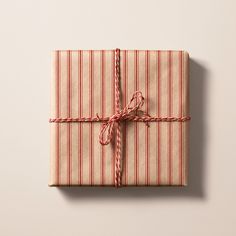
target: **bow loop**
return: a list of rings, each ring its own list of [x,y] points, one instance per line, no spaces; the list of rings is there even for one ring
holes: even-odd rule
[[[111,141],[113,133],[113,130],[114,122],[109,120],[108,122],[104,123],[103,122],[102,128],[99,135],[99,140],[100,144],[105,145],[109,144]],[[104,140],[104,136],[106,133],[106,137]]]

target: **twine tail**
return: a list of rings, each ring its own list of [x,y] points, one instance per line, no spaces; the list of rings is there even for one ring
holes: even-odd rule
[[[121,126],[120,122],[117,122],[117,128],[116,133],[117,131],[116,140],[116,148],[115,165],[115,185],[116,187],[120,187],[121,185]]]

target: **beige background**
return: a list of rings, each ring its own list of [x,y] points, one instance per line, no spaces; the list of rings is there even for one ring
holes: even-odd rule
[[[179,235],[183,236],[192,235],[223,235],[232,236],[236,235],[236,178],[235,125],[236,111],[234,103],[236,98],[236,2],[232,0],[221,0],[139,1],[118,0],[82,1],[37,0],[2,1],[0,9],[0,75],[1,80],[0,93],[1,121],[0,138],[1,144],[0,185],[0,231],[3,236],[14,235],[30,236],[45,235],[110,235]],[[50,51],[57,48],[64,49],[108,49],[117,47],[128,49],[186,49],[192,57],[190,64],[191,82],[191,142],[190,179],[189,188],[124,188],[119,190],[107,188],[86,188],[60,189],[47,187],[49,172],[49,131]]]

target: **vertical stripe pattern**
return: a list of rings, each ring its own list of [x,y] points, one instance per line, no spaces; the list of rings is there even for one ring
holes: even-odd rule
[[[115,52],[111,50],[58,50],[53,53],[52,102],[51,111],[52,117],[59,118],[93,117],[97,114],[102,118],[115,114],[115,99],[114,78]],[[122,123],[122,185],[186,185],[187,181],[188,135],[188,122],[149,122],[148,126],[142,123],[127,121]],[[188,53],[181,51],[139,50],[121,50],[120,67],[121,71],[120,82],[121,104],[122,108],[128,103],[134,91],[140,90],[143,94],[145,99],[142,110],[152,116],[165,117],[163,116],[178,117],[188,116],[188,84]],[[114,185],[115,161],[115,139],[111,144],[103,146],[99,143],[98,138],[102,123],[96,122],[82,123],[51,123],[51,130],[52,145],[51,154],[51,166],[50,185],[88,185]]]

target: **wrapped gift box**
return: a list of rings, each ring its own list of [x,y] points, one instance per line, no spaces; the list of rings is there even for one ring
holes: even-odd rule
[[[135,91],[141,91],[144,98],[144,103],[140,110],[152,117],[161,118],[163,120],[145,123],[132,120],[121,121],[121,186],[145,186],[172,185],[183,186],[187,184],[187,177],[189,109],[188,104],[189,97],[188,89],[189,85],[188,66],[189,57],[187,52],[183,51],[159,50],[120,50],[119,58],[120,92],[120,103],[122,109],[128,104]],[[96,117],[101,118],[110,117],[116,113],[115,86],[116,50],[58,50],[53,52],[52,69],[51,100],[51,121],[55,118],[63,119],[74,118],[94,118],[94,122],[51,122],[51,160],[50,186],[69,186],[73,185],[92,186],[115,186],[116,158],[116,126],[114,132],[113,138],[108,145],[101,145],[99,138],[103,122],[96,121]],[[163,118],[177,118],[170,120]]]

